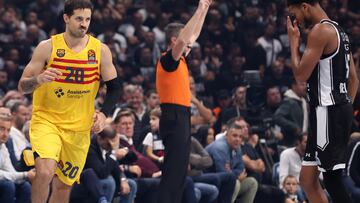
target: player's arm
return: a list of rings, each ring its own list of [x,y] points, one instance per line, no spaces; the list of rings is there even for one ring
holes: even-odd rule
[[[101,62],[100,66],[101,70],[101,76],[105,83],[107,88],[107,90],[104,103],[102,108],[101,111],[102,112],[107,116],[110,114],[114,106],[117,102],[120,96],[120,83],[118,78],[117,75],[116,69],[112,61],[112,55],[110,49],[105,44],[101,44]]]
[[[46,40],[39,43],[39,44],[35,49],[33,53],[32,57],[30,61],[26,66],[20,79],[18,86],[19,91],[25,94],[31,93],[40,85],[47,82],[50,82],[61,76],[61,72],[53,68],[49,68],[44,71],[44,68],[48,60],[49,60],[51,51],[52,51],[51,40]]]
[[[172,55],[174,60],[178,61],[185,51],[187,46],[191,46],[196,40],[199,36],[206,16],[209,7],[212,2],[212,0],[200,0],[199,3],[198,7],[195,12],[194,14],[182,30],[177,38],[176,42],[172,50]],[[190,50],[186,51],[189,52]],[[184,53],[187,54],[189,53]]]
[[[358,90],[359,80],[357,76],[355,65],[352,54],[350,56],[350,68],[349,72],[348,89],[349,95],[352,99],[353,102],[356,96],[357,90]]]
[[[329,35],[329,31],[324,24],[319,24],[314,26],[308,36],[307,41],[307,45],[305,51],[300,59],[299,51],[298,47],[291,47],[291,54],[292,68],[294,75],[295,79],[299,82],[305,82],[308,80],[316,65],[319,61],[323,53],[324,49],[327,44],[329,40],[327,36]]]

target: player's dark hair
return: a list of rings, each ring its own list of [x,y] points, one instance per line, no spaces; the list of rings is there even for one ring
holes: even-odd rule
[[[318,1],[320,0],[287,0],[287,6],[294,5],[300,5],[302,3],[307,3],[313,5],[320,2]]]
[[[66,14],[68,16],[72,16],[74,12],[74,10],[79,9],[91,9],[89,10],[93,11],[93,5],[90,0],[66,0],[64,4],[64,14]]]

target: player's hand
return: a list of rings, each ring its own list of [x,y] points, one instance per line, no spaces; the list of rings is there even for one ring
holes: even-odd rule
[[[46,83],[53,81],[56,79],[59,79],[62,74],[62,72],[54,68],[47,68],[46,70],[37,76],[37,81],[40,85]]]
[[[300,32],[297,20],[295,19],[292,23],[290,17],[291,16],[287,16],[287,29],[289,40],[290,46],[294,48],[298,48],[299,47],[300,37]]]
[[[94,123],[93,124],[91,131],[95,133],[99,133],[100,132],[104,129],[105,125],[106,116],[104,115],[105,114],[99,111],[95,111],[94,115],[93,116]]]

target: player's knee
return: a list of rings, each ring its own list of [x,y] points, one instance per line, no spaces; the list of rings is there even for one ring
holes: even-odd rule
[[[37,168],[36,171],[36,178],[42,181],[42,182],[46,182],[50,183],[50,182],[52,179],[54,175],[54,171],[49,169],[44,169],[45,168],[38,170]]]
[[[36,167],[36,178],[37,178],[43,181],[51,183],[50,182],[54,176],[55,170],[56,168],[49,164],[41,163],[43,164],[38,164]]]

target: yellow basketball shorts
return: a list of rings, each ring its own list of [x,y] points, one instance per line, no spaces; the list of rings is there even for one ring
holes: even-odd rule
[[[30,140],[32,147],[32,151],[37,153],[40,158],[47,158],[55,160],[58,164],[55,173],[63,183],[71,186],[75,181],[79,182],[81,172],[82,172],[86,159],[90,143],[90,131],[84,131],[80,132],[68,130],[60,129],[53,124],[45,120],[36,120],[32,119],[30,126]]]

